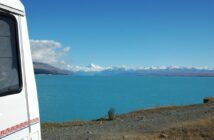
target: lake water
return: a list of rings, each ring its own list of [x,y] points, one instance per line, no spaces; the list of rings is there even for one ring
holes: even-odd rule
[[[214,77],[148,77],[126,76],[64,76],[42,75],[37,75],[36,78],[39,98],[40,112],[42,122],[59,122],[73,120],[87,120],[94,119],[106,116],[107,113],[110,108],[115,108],[116,112],[120,114],[145,108],[173,105],[184,105],[201,103],[204,97],[210,96],[214,96]]]

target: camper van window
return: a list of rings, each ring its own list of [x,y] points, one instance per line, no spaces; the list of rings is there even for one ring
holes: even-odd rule
[[[8,16],[0,13],[0,97],[3,96],[20,92],[21,87],[19,63],[18,47],[16,29],[16,20],[12,16]]]

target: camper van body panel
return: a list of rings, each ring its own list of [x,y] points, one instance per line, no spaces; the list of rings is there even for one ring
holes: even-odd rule
[[[21,0],[0,0],[0,8],[4,9],[5,10],[9,10],[7,11],[18,13],[16,14],[21,14],[22,13],[23,15],[25,10],[23,4],[19,1]]]
[[[22,82],[22,86],[21,90],[16,93],[0,96],[0,140],[41,140],[40,121],[39,115],[38,100],[36,86],[32,60],[31,55],[29,39],[26,18],[24,15],[24,8],[19,0],[0,0],[0,13],[7,15],[13,16],[17,23],[17,45],[20,56],[21,76]]]
[[[27,22],[25,17],[21,17],[20,15],[20,22],[21,26],[20,29],[22,34],[21,37],[22,39],[20,40],[22,47],[23,53],[22,51],[24,62],[22,63],[23,65],[24,70],[25,68],[25,81],[24,83],[26,87],[25,91],[26,90],[28,101],[29,120],[31,121],[31,132],[33,133],[37,132],[40,136],[40,132],[37,130],[40,130],[40,126],[39,111],[38,99],[36,85],[34,73],[32,60],[30,46],[29,38],[28,33]],[[24,28],[21,28],[22,27]]]

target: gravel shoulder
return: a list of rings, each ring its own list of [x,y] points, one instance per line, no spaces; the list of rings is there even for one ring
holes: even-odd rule
[[[185,106],[178,106],[164,107],[152,109],[142,110],[116,116],[114,120],[110,121],[105,118],[100,119],[91,121],[76,121],[60,123],[42,123],[42,136],[43,140],[136,140],[159,139],[195,139],[193,140],[201,139],[205,139],[209,140],[214,139],[214,103],[206,103],[204,104],[193,105]]]

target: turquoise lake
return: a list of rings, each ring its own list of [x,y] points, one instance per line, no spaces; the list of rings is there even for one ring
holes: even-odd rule
[[[58,122],[74,120],[88,120],[100,118],[105,116],[110,108],[114,108],[117,114],[125,113],[141,109],[173,105],[184,105],[201,103],[204,97],[214,96],[214,77],[151,77],[129,76],[65,76],[43,75],[37,75],[36,77],[39,100],[40,108],[40,113],[42,122]]]

